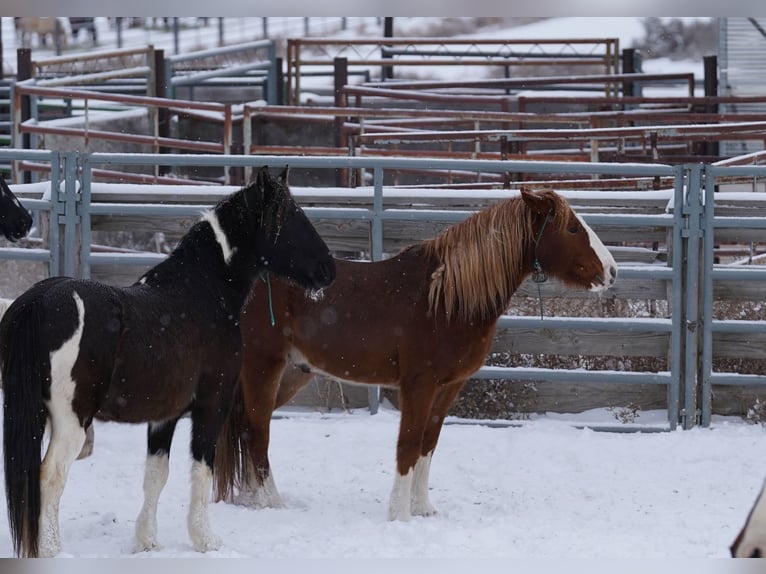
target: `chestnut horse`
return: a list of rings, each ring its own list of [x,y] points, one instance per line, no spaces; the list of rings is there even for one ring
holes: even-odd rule
[[[148,550],[157,547],[157,503],[168,476],[168,457],[177,420],[187,412],[191,415],[192,476],[187,528],[196,551],[216,550],[221,543],[209,526],[208,509],[216,440],[231,403],[241,363],[240,314],[258,273],[265,269],[296,282],[300,289],[321,289],[334,281],[335,269],[329,250],[287,188],[286,171],[276,179],[263,167],[254,182],[219,202],[189,230],[172,253],[133,285],[124,288],[58,276],[38,282],[13,302],[0,323],[0,354],[4,392],[4,471],[10,530],[15,553],[25,557],[52,556],[60,552],[59,505],[70,466],[79,453],[93,419],[132,423],[149,422],[143,506],[136,523],[136,550]],[[42,463],[41,455],[45,425],[50,423],[50,440]]]
[[[318,372],[345,381],[398,388],[401,415],[396,454],[396,474],[388,511],[389,520],[406,520],[412,515],[430,515],[436,512],[428,497],[429,468],[445,415],[468,378],[481,367],[492,343],[496,322],[522,281],[535,271],[540,281],[546,273],[573,287],[600,292],[614,284],[617,271],[615,261],[596,235],[559,194],[552,191],[534,193],[522,190],[521,195],[498,203],[453,226],[434,239],[415,244],[386,260],[373,263],[336,260],[337,279],[320,300],[308,299],[301,290],[278,279],[257,283],[242,315],[243,363],[233,409],[218,444],[214,478],[217,498],[252,506],[282,506],[282,502],[273,479],[268,459],[269,425],[272,411],[285,403]]]
[[[766,556],[766,482],[760,492],[750,512],[745,524],[732,544],[730,549],[732,557],[745,558],[761,558]]]

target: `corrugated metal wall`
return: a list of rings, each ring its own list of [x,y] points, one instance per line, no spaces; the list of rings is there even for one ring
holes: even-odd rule
[[[738,96],[755,95],[763,95],[766,91],[766,18],[730,17],[721,17],[719,21],[719,95],[734,95]],[[722,143],[724,154],[735,155],[763,150],[764,146],[762,141],[738,141]],[[766,114],[766,107],[762,104],[738,104],[735,110],[725,105],[721,106],[721,112],[758,113]]]

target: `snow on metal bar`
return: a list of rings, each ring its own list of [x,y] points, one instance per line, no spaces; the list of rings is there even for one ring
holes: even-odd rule
[[[605,370],[591,371],[579,369],[546,369],[540,368],[484,366],[470,378],[477,379],[504,379],[546,381],[569,383],[592,382],[627,383],[668,384],[672,378],[669,372],[648,373],[623,371],[609,371]],[[762,378],[766,381],[766,377]]]
[[[632,318],[628,321],[624,318],[619,317],[611,318],[556,317],[549,317],[542,320],[538,317],[528,316],[517,316],[503,315],[499,319],[497,324],[498,328],[508,328],[567,329],[572,330],[577,329],[607,331],[636,332],[671,332],[673,323],[670,319],[654,318]]]

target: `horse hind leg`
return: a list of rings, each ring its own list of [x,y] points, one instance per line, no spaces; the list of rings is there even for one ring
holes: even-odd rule
[[[134,552],[148,551],[159,548],[157,540],[157,508],[160,495],[167,481],[169,473],[169,454],[173,436],[178,419],[161,423],[149,423],[147,434],[147,457],[143,484],[144,500],[142,508],[136,521]]]
[[[51,415],[51,430],[50,441],[40,470],[41,490],[41,505],[39,539],[38,544],[40,557],[51,557],[57,555],[61,548],[59,525],[59,505],[71,464],[75,461],[85,439],[85,432],[74,412],[70,409],[69,413],[57,412]]]
[[[38,538],[39,556],[55,556],[61,549],[59,522],[59,505],[70,467],[76,458],[85,440],[85,431],[72,407],[76,383],[72,377],[72,372],[79,353],[79,346],[82,335],[84,322],[84,304],[76,292],[74,296],[79,318],[78,326],[71,338],[50,355],[51,375],[50,400],[46,402],[51,433],[48,447],[40,469],[40,489],[41,497],[40,526]]]

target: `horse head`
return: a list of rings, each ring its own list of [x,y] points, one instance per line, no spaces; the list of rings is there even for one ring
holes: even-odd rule
[[[583,288],[596,292],[602,292],[614,284],[617,273],[617,265],[613,257],[596,234],[562,197],[551,190],[533,192],[522,189],[521,194],[524,202],[532,214],[533,268],[533,280],[544,281],[548,273],[570,286]]]
[[[4,177],[0,173],[0,232],[10,241],[15,242],[24,237],[29,231],[33,222],[32,216],[21,204],[17,197],[13,194],[10,188],[5,181]]]
[[[335,277],[335,264],[328,248],[304,212],[293,198],[287,183],[288,167],[284,169],[277,178],[273,177],[265,165],[257,173],[253,182],[237,194],[244,212],[251,221],[250,230],[256,232],[257,259],[256,266],[261,270],[271,272],[284,277],[313,291],[317,291],[332,284]]]

